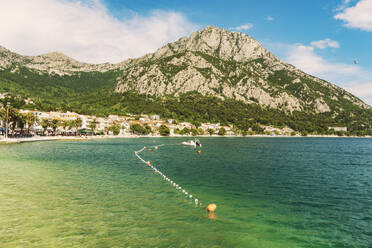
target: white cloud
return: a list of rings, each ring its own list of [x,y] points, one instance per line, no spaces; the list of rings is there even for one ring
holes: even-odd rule
[[[2,1],[0,19],[0,44],[13,51],[26,55],[37,55],[53,51],[59,51],[81,61],[93,63],[112,62],[119,62],[127,58],[140,56],[155,50],[168,42],[174,41],[183,36],[187,35],[196,30],[197,26],[186,19],[181,13],[170,11],[154,11],[148,16],[135,15],[127,19],[120,20],[112,16],[101,0],[87,0],[83,1],[73,0],[14,0],[12,1]]]
[[[349,86],[347,87],[350,91],[351,92],[362,97],[369,97],[370,101],[370,106],[372,102],[372,81],[368,83],[357,84],[359,83],[353,83]]]
[[[269,21],[273,21],[275,19],[273,17],[269,16],[267,16],[266,20]]]
[[[314,47],[321,49],[325,49],[329,47],[332,48],[338,48],[340,47],[338,42],[330,39],[328,38],[327,38],[323,40],[315,41],[311,42],[311,45]]]
[[[342,3],[333,11],[341,11],[347,8],[348,8],[349,4],[350,4],[351,0],[343,0]]]
[[[351,28],[357,28],[366,31],[372,31],[372,0],[360,0],[355,6],[349,7],[344,9],[333,17],[337,20],[341,20],[345,22],[344,26]]]
[[[341,63],[332,63],[327,61],[320,56],[315,53],[313,47],[299,44],[294,46],[287,55],[288,62],[303,70],[308,73],[322,76],[326,76],[328,79],[332,74],[332,81],[337,80],[343,78],[348,75],[352,75],[356,74],[360,72],[360,67],[351,64],[349,65]]]
[[[252,23],[249,23],[235,27],[229,28],[232,30],[242,31],[251,29],[251,27],[252,29],[254,25]]]
[[[362,67],[355,65],[350,60],[350,64],[329,62],[314,52],[314,47],[297,44],[296,45],[288,46],[287,54],[285,60],[307,73],[336,84],[342,87],[364,100],[367,104],[372,105],[372,74]]]

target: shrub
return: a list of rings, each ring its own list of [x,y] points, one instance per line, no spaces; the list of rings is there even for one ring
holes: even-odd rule
[[[221,135],[222,136],[226,134],[227,133],[225,127],[224,129],[223,127],[219,129],[218,135]]]
[[[165,136],[169,136],[170,132],[170,130],[166,125],[162,125],[159,127],[159,131],[160,135]]]
[[[112,131],[114,135],[118,135],[120,132],[120,125],[116,124],[109,127],[110,131]]]
[[[213,129],[209,128],[208,127],[207,132],[210,134],[208,135],[213,135],[215,132]]]

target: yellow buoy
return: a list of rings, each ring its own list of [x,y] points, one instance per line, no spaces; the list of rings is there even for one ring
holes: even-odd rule
[[[201,150],[199,150],[196,152],[200,155],[201,154]]]
[[[148,152],[151,152],[151,149],[148,149]]]
[[[147,161],[146,163],[149,167],[151,163],[150,162],[150,161]]]
[[[216,220],[217,218],[216,213],[214,212],[209,212],[207,216],[208,218],[212,220]]]
[[[206,209],[208,212],[214,212],[215,211],[217,207],[216,204],[209,204]]]

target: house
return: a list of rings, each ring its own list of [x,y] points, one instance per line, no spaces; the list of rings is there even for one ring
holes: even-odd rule
[[[40,119],[46,119],[51,118],[51,117],[50,113],[46,112],[42,112],[36,111],[34,112],[35,116],[36,116]]]
[[[109,119],[112,121],[118,121],[119,120],[119,116],[117,115],[109,115],[108,118]]]
[[[333,130],[337,132],[338,131],[342,131],[347,132],[347,127],[328,127],[329,130],[333,129]]]
[[[153,120],[160,120],[160,116],[158,115],[152,115],[151,118]]]
[[[186,128],[184,127],[191,129],[195,126],[188,122],[181,122],[183,123],[179,123],[179,126],[183,127],[181,128]]]
[[[66,113],[60,113],[59,116],[61,119],[66,120],[76,120],[78,116],[78,114],[72,112],[68,112]]]
[[[215,124],[207,123],[202,123],[200,127],[204,132],[208,130],[209,129],[211,129],[215,131],[215,132],[219,130],[220,126],[220,124],[219,123]]]
[[[130,133],[130,124],[127,122],[122,122],[120,123],[122,131],[121,133],[123,134],[128,133]]]

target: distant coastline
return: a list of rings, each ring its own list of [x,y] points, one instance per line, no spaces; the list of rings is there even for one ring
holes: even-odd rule
[[[217,135],[198,135],[196,136],[178,135],[163,136],[159,135],[119,135],[89,136],[39,136],[27,138],[8,138],[8,140],[0,139],[0,144],[11,144],[31,142],[50,141],[80,141],[96,139],[108,139],[131,138],[183,138],[187,139],[202,138],[253,138],[257,137],[264,138],[372,138],[372,136],[348,136],[326,135],[314,135],[302,136],[274,135],[276,136],[268,135],[258,135],[249,135],[245,136],[241,135],[223,135],[225,136]]]

